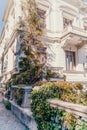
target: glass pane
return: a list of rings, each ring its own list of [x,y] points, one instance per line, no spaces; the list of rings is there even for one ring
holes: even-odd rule
[[[75,70],[75,52],[66,52],[66,68],[68,71],[71,70]]]

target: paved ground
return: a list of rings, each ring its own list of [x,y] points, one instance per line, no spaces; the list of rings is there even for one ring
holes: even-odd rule
[[[11,111],[5,109],[4,105],[0,102],[0,130],[28,130],[25,126],[21,124],[19,120],[13,115]]]

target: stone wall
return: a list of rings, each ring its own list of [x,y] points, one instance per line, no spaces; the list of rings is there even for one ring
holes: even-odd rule
[[[38,130],[37,127],[37,125],[33,117],[31,110],[31,108],[24,108],[20,107],[15,103],[13,102],[15,101],[9,101],[11,104],[11,112],[12,110],[13,114],[15,114],[15,115],[21,122],[23,124],[28,128],[30,129],[28,130]],[[8,101],[8,100],[4,98],[4,102]]]
[[[32,115],[31,109],[29,108],[22,108],[17,105],[13,102],[11,100],[11,109],[12,111],[18,118],[23,124],[29,128],[29,130],[37,130],[37,125]]]

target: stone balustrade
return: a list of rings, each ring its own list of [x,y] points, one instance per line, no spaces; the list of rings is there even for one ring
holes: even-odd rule
[[[31,102],[30,95],[32,90],[32,86],[27,86],[19,88],[18,86],[11,86],[11,95],[10,99],[13,100],[14,100],[14,91],[20,89],[23,93],[23,98],[22,96],[23,101],[22,99],[22,105],[20,106],[25,107],[30,107]]]
[[[80,117],[86,121],[87,121],[87,106],[84,106],[72,103],[62,101],[55,99],[48,99],[48,103],[49,102],[51,107],[58,107],[58,109],[60,109],[65,110],[65,111],[75,115],[75,116]]]

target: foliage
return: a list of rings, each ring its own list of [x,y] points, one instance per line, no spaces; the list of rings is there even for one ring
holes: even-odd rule
[[[80,126],[79,130],[87,130],[87,123],[84,121],[82,121],[80,125]]]
[[[25,56],[20,58],[19,67],[19,73],[20,74],[16,75],[16,82],[14,83],[19,84],[21,83],[26,84],[31,84],[36,82],[41,79],[41,67],[37,59],[37,48],[42,46],[42,44],[40,40],[40,38],[42,34],[42,29],[40,27],[40,20],[38,19],[37,6],[35,2],[35,0],[31,0],[27,1],[21,1],[22,5],[23,15],[24,15],[24,19],[20,19],[20,23],[19,23],[21,27],[21,28],[18,29],[18,32],[20,36],[21,49]]]
[[[43,45],[41,43],[40,37],[42,36],[42,30],[40,26],[40,21],[39,16],[37,12],[37,6],[35,0],[29,0],[27,1],[21,0],[22,9],[23,13],[22,11],[24,18],[24,19],[21,18],[19,22],[20,25],[18,26],[22,28],[18,28],[18,32],[22,34],[20,36],[22,37],[21,41],[21,45],[23,42],[23,44],[22,48],[23,46],[25,51],[26,49],[26,47],[29,46],[33,45],[35,46],[39,46]],[[24,45],[25,42],[26,45]]]
[[[38,130],[58,130],[56,129],[61,130],[63,128],[69,129],[71,130],[75,130],[76,125],[76,121],[77,121],[75,117],[73,115],[69,114],[68,114],[65,112],[61,110],[59,110],[56,108],[51,108],[48,102],[47,103],[47,99],[52,98],[57,98],[61,100],[72,102],[75,102],[76,103],[78,96],[77,90],[79,90],[83,88],[81,87],[77,84],[72,84],[65,82],[55,82],[53,83],[49,82],[44,84],[38,89],[34,89],[31,95],[32,99],[32,108],[33,114],[38,124]]]
[[[11,103],[9,101],[5,101],[4,104],[6,108],[6,109],[11,110]]]
[[[58,77],[57,74],[58,73],[53,72],[49,69],[47,69],[47,76],[46,77],[48,81],[50,78],[54,78]]]
[[[18,34],[20,35],[21,48],[23,52],[24,50],[25,54],[26,55],[30,57],[28,57],[31,62],[32,62],[38,58],[34,55],[36,54],[37,55],[36,51],[34,50],[38,48],[36,47],[41,47],[42,45],[40,38],[41,38],[42,34],[42,29],[40,27],[40,19],[38,19],[39,16],[37,12],[37,6],[35,0],[33,0],[25,1],[21,0],[21,2],[24,19],[21,18],[19,22]],[[25,62],[27,62],[26,60],[25,58]],[[21,25],[21,29],[20,27]]]
[[[62,100],[71,102],[76,103],[77,103],[79,99],[77,98],[79,98],[79,94],[78,91],[82,91],[82,85],[79,84],[81,83],[70,84],[72,83],[65,82],[61,81],[63,82],[59,81],[61,82],[57,81],[59,82],[47,82],[43,84],[44,83],[42,82],[38,82],[36,85],[38,85],[38,83],[39,83],[40,86],[42,83],[42,88],[46,89],[44,88],[48,89],[49,87],[49,89],[53,86],[55,89],[54,93],[58,96],[56,97],[58,97]]]
[[[13,79],[11,81],[13,85],[23,84],[28,85],[29,84],[33,84],[41,79],[41,72],[39,66],[36,67],[35,65],[35,67],[31,66],[31,68],[26,70],[24,73],[24,71],[17,74],[14,74],[11,78]]]
[[[43,33],[43,32],[40,25],[40,18],[38,14],[37,7],[35,0],[29,0],[27,1],[21,0],[21,4],[22,8],[23,17],[20,17],[19,20],[17,27],[18,37],[18,42],[20,45],[20,55],[18,68],[19,72],[13,75],[12,75],[11,79],[11,83],[9,80],[6,86],[6,90],[10,84],[10,83],[14,85],[23,84],[27,85],[29,84],[33,84],[42,79],[42,69],[43,65],[40,65],[40,64],[37,57],[38,57],[37,49],[38,51],[41,48],[43,48],[43,46],[41,42],[41,37]],[[52,73],[49,69],[47,72],[47,79],[48,79],[54,76],[55,74],[56,73]]]
[[[28,85],[29,84],[33,84],[38,81],[41,80],[42,73],[41,71],[41,67],[42,67],[39,62],[37,58],[37,49],[43,46],[41,42],[41,37],[43,32],[40,26],[40,20],[37,11],[37,6],[35,0],[21,0],[21,2],[23,17],[20,17],[19,20],[17,27],[18,36],[18,40],[20,44],[20,55],[18,68],[19,72],[16,74],[12,75],[11,79],[12,79],[11,81],[13,85],[24,84]],[[7,86],[6,87],[7,89]]]
[[[82,91],[81,93],[79,102],[82,104],[87,106],[87,89],[86,91]]]
[[[23,99],[23,90],[20,88],[18,88],[14,90],[13,93],[13,97],[18,105],[21,106]]]
[[[6,83],[5,85],[5,89],[8,90],[9,88],[10,86],[11,88],[11,79],[9,79]]]
[[[68,113],[66,113],[65,120],[65,121],[64,125],[67,126],[68,129],[71,130],[75,130],[75,129],[77,125],[77,121],[78,121],[76,117],[72,114]]]
[[[36,93],[38,92],[33,92],[32,95],[32,108],[34,116],[38,124],[38,129],[41,130],[50,130],[51,126],[53,130],[53,123],[51,123],[51,122],[53,115],[57,114],[57,112],[55,109],[55,113],[52,109],[51,110],[49,105],[46,101],[47,97],[50,97],[46,95],[48,94],[46,94],[44,95],[43,91],[40,92]]]

